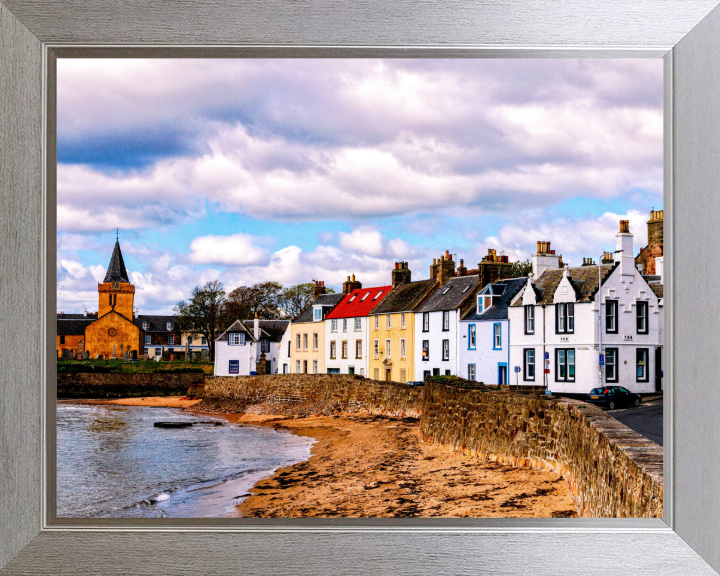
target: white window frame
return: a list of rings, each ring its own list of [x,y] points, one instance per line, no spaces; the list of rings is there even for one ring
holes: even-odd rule
[[[318,374],[318,362],[319,361],[315,360],[313,362],[313,372],[314,374]]]
[[[348,342],[344,339],[341,343],[341,358],[343,359],[347,359],[348,357]]]
[[[142,325],[143,330],[147,330],[149,327],[149,326],[148,322],[143,322]]]
[[[469,364],[468,365],[468,380],[471,381],[476,381],[476,365],[473,363]]]
[[[445,331],[449,331],[450,325],[449,327],[450,321],[450,315],[449,311],[443,311],[443,326],[442,330]]]
[[[449,361],[450,346],[449,342],[450,343],[449,339],[444,339],[442,342],[442,360],[445,361]]]
[[[336,359],[336,340],[335,342],[334,340],[330,342],[330,359]]]
[[[302,361],[298,360],[296,362],[296,373],[299,374],[301,373],[301,362]]]
[[[315,321],[319,321],[322,320],[322,309],[318,307],[314,309],[314,319]]]
[[[406,355],[406,348],[405,339],[403,338],[401,339],[400,340],[400,357],[401,359],[405,359]]]
[[[331,332],[337,332],[338,330],[338,320],[336,319],[332,319],[331,322]]]
[[[497,322],[493,324],[493,350],[502,350],[502,323]]]
[[[356,340],[356,359],[361,359],[362,357],[362,340]]]
[[[151,335],[147,334],[146,336],[145,334],[145,344],[151,344]]]
[[[391,340],[386,338],[385,343],[385,357],[390,359],[391,355]]]
[[[534,312],[535,308],[534,305],[527,305],[524,307],[525,311],[525,334],[530,335],[534,334],[535,326],[534,321],[535,317]]]
[[[318,349],[318,333],[313,333],[313,351],[317,351]]]
[[[305,333],[303,335],[303,351],[308,351],[309,344],[308,335],[309,334]]]
[[[245,333],[234,333],[229,333],[228,338],[228,345],[245,345]]]
[[[167,322],[166,325],[168,331],[172,330],[173,328],[173,323],[171,322]]]
[[[343,318],[343,332],[347,332],[347,318]]]
[[[406,327],[406,313],[401,313],[401,324],[400,328],[403,329],[407,328]]]
[[[362,329],[362,318],[358,317],[354,319],[354,327],[355,331],[361,331]]]
[[[429,332],[429,312],[424,312],[423,315],[423,332]]]
[[[523,361],[524,365],[523,376],[524,381],[535,381],[536,369],[536,354],[534,348],[528,348],[523,350]],[[532,353],[532,361],[529,361],[529,353]],[[532,375],[530,375],[530,367],[532,367]]]
[[[386,329],[389,330],[391,329],[391,316],[392,315],[388,314],[386,316]]]
[[[173,345],[174,347],[175,343],[174,334],[169,334],[167,338],[168,342],[168,345]]]
[[[301,334],[298,333],[296,336],[297,340],[296,345],[296,350],[299,351],[301,350]]]

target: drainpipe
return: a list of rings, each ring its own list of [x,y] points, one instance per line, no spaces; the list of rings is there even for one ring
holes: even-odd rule
[[[547,390],[549,385],[548,382],[548,374],[545,370],[546,362],[545,364],[546,346],[546,329],[545,312],[546,306],[542,304],[543,314],[543,348],[542,361],[544,378],[545,388]]]

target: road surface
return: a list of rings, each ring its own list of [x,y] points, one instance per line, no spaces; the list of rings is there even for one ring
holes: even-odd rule
[[[625,425],[661,446],[663,445],[663,400],[660,398],[650,400],[642,403],[640,407],[636,408],[634,407],[609,411],[606,412]]]

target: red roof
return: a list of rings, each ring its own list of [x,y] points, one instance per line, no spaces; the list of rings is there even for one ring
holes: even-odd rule
[[[383,287],[363,288],[355,290],[345,296],[326,318],[332,319],[353,317],[368,316],[369,312],[390,293],[392,286],[381,286]]]

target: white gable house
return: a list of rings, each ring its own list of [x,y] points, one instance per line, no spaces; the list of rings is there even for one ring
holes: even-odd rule
[[[266,374],[277,374],[280,370],[280,344],[289,322],[281,320],[261,320],[257,319],[250,321],[244,321],[237,320],[224,332],[216,339],[214,369],[214,376],[246,376],[256,374],[260,368],[259,362],[264,355]]]
[[[621,221],[616,240],[618,255],[613,264],[587,265],[576,268],[545,268],[537,279],[531,276],[509,306],[510,362],[513,368],[519,367],[519,385],[544,386],[554,392],[588,394],[591,389],[609,384],[622,386],[633,392],[646,393],[661,389],[661,308],[658,296],[635,266],[632,239],[627,221]]]

